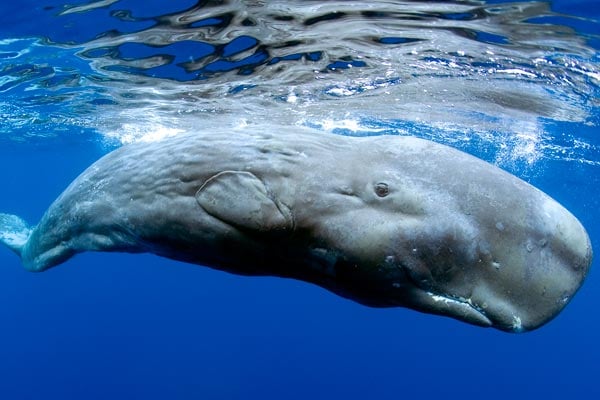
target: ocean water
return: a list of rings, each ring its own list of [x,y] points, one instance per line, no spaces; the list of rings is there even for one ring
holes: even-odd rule
[[[0,212],[15,213],[35,224],[49,205],[76,176],[99,157],[120,146],[137,141],[152,141],[189,131],[228,130],[233,135],[249,127],[267,130],[274,125],[311,126],[326,135],[413,135],[456,147],[501,167],[544,190],[572,211],[585,224],[595,249],[600,249],[600,56],[600,6],[595,0],[521,1],[158,1],[114,0],[92,1],[25,0],[0,3]],[[61,266],[41,274],[26,273],[10,250],[0,249],[0,399],[294,399],[501,398],[592,399],[600,396],[598,381],[600,318],[597,261],[579,293],[557,318],[535,332],[508,334],[406,309],[376,309],[365,307],[303,282],[270,277],[242,277],[147,255],[83,253]]]

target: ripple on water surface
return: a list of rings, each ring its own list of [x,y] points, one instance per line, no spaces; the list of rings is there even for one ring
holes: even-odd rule
[[[499,163],[516,158],[530,164],[541,157],[566,158],[595,163],[585,145],[573,146],[572,132],[560,132],[561,137],[548,136],[546,124],[570,124],[567,129],[598,124],[597,98],[600,79],[594,33],[593,22],[554,13],[548,2],[416,1],[268,1],[188,1],[156,2],[142,7],[135,2],[106,0],[44,9],[47,25],[35,38],[17,38],[0,42],[0,110],[6,123],[0,129],[3,135],[17,137],[26,129],[29,135],[44,135],[59,123],[96,130],[120,142],[155,138],[192,129],[233,128],[262,123],[266,114],[284,124],[308,125],[342,134],[414,134],[466,148],[483,146],[492,153],[484,156]]]

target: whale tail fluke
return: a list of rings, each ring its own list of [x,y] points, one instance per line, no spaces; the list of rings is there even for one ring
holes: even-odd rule
[[[0,213],[0,242],[8,247],[20,256],[22,255],[22,251],[32,232],[32,228],[22,219],[15,215]]]

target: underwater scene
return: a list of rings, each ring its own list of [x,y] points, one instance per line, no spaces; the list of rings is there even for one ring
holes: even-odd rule
[[[600,249],[600,6],[595,0],[520,1],[484,0],[412,1],[105,0],[95,1],[26,0],[0,3],[0,243],[0,365],[0,399],[345,399],[458,398],[462,397],[598,399],[600,281],[592,251]]]

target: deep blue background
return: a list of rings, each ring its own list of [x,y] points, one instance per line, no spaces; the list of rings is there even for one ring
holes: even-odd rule
[[[598,378],[600,326],[597,263],[582,290],[558,318],[540,330],[521,335],[512,335],[402,309],[369,309],[302,282],[272,278],[240,277],[145,255],[81,254],[65,265],[42,274],[31,274],[21,269],[17,258],[6,249],[0,249],[0,399],[223,399],[236,398],[291,399],[322,398],[381,399],[414,398],[547,398],[591,399],[600,397]],[[35,222],[70,181],[107,150],[101,143],[66,134],[60,140],[20,143],[1,141],[0,159],[0,211],[15,213]],[[546,164],[543,173],[533,176],[532,182],[558,199],[574,212],[588,228],[595,248],[599,249],[600,172],[597,166],[568,167],[557,162]],[[0,39],[38,34],[40,27],[60,37],[62,28],[34,1],[13,2],[1,4]],[[599,15],[597,1],[564,1],[554,2],[554,10],[588,16]],[[580,134],[596,145],[600,144],[596,127],[581,127]],[[176,11],[194,2],[149,2],[161,5],[154,15],[161,14],[166,3]],[[591,35],[598,25],[581,21],[580,31]]]

